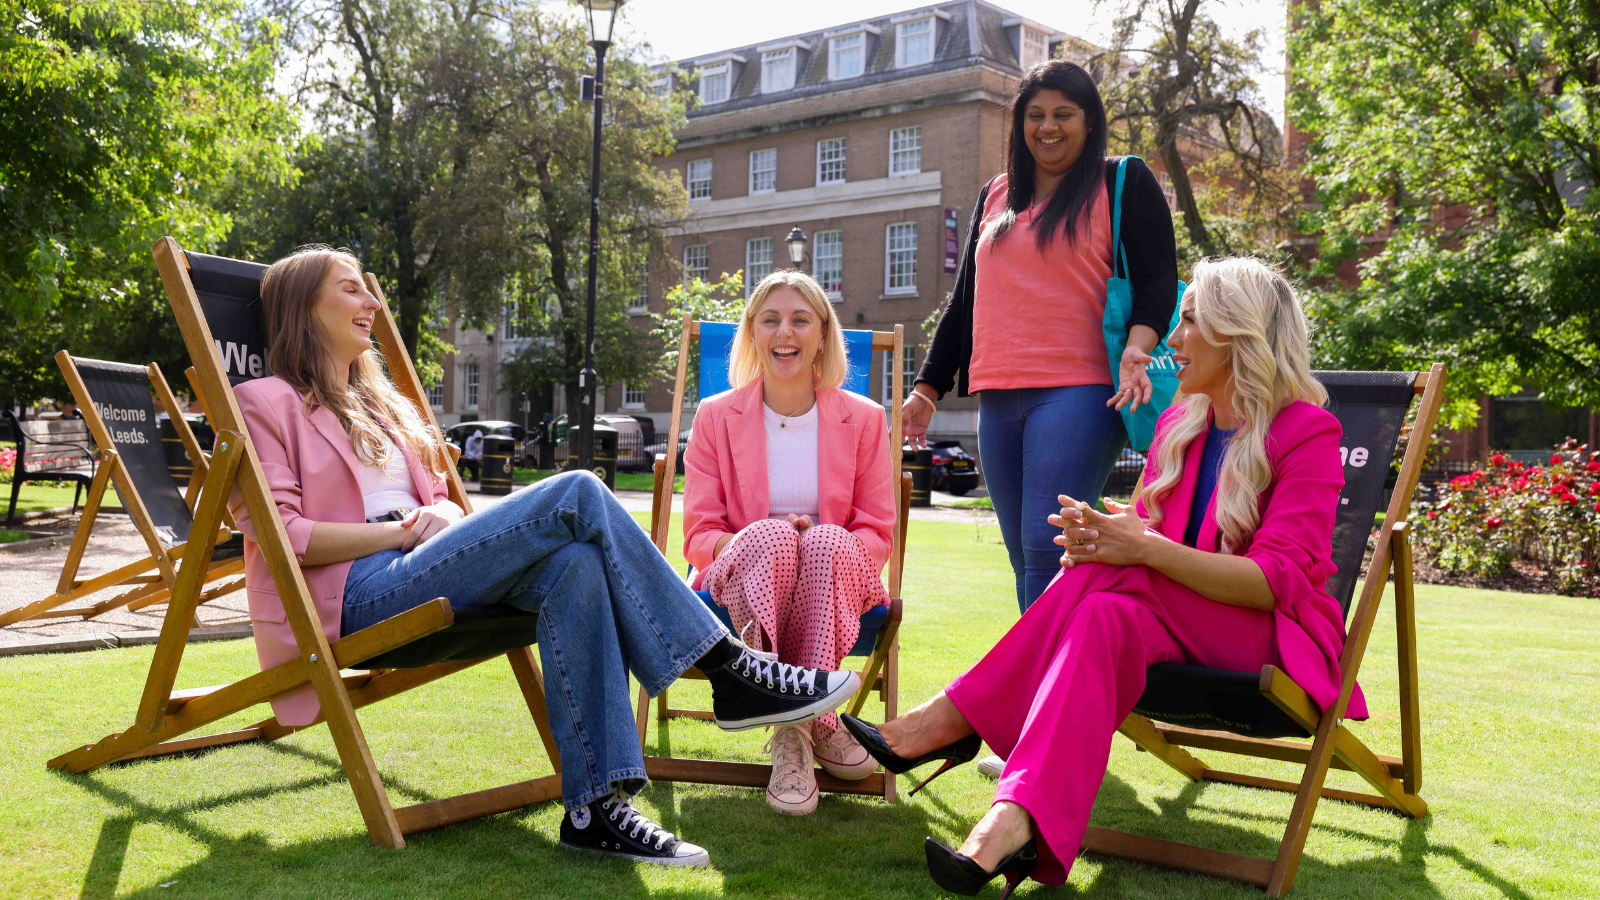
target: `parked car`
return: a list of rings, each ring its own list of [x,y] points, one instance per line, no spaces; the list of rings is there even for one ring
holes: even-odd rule
[[[1146,464],[1146,456],[1130,448],[1124,448],[1109,475],[1103,494],[1116,499],[1125,499],[1131,496],[1134,487],[1143,471]]]
[[[619,471],[649,470],[653,464],[653,456],[647,452],[644,430],[639,417],[617,413],[601,413],[595,416],[596,424],[603,424],[618,430],[617,467]],[[559,440],[563,441],[572,436],[569,432],[570,420],[565,413],[554,421],[554,428]]]
[[[931,442],[929,446],[933,453],[932,466],[931,489],[962,496],[979,486],[980,475],[976,460],[956,440]]]
[[[465,444],[475,431],[481,430],[485,436],[495,435],[511,437],[514,441],[513,458],[513,466],[525,466],[524,442],[526,437],[523,425],[501,420],[480,421],[464,422],[449,428],[445,433],[446,442],[464,451]]]

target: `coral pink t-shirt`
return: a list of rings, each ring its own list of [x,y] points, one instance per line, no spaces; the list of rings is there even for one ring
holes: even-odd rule
[[[1018,214],[1013,228],[998,242],[992,241],[993,220],[1006,208],[1006,176],[1002,174],[989,186],[976,258],[973,322],[973,346],[969,372],[969,391],[1079,385],[1112,384],[1102,326],[1107,278],[1112,274],[1112,245],[1107,196],[1102,189],[1080,223],[1076,241],[1070,244],[1062,230],[1042,253],[1035,241],[1034,217],[1038,206]]]

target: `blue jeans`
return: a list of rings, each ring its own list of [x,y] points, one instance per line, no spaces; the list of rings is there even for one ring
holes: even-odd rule
[[[552,477],[513,494],[496,506],[471,514],[410,552],[385,551],[356,560],[347,577],[341,625],[347,634],[442,596],[454,606],[503,605],[538,614],[537,634],[551,728],[560,754],[563,800],[570,811],[620,788],[636,793],[648,781],[631,705],[629,672],[653,695],[659,694],[728,633],[674,571],[631,516],[592,473],[574,472]]]
[[[1081,385],[980,391],[978,435],[982,469],[1014,573],[1018,606],[1025,613],[1059,571],[1062,550],[1052,539],[1061,532],[1046,519],[1060,510],[1057,495],[1064,494],[1092,504],[1097,501],[1127,438],[1119,413],[1105,405],[1114,392],[1110,385]]]

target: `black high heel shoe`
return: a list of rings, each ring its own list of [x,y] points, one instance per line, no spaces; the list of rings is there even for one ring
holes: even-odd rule
[[[938,770],[920,782],[907,793],[908,799],[938,776],[957,765],[971,761],[976,755],[982,744],[980,736],[975,733],[959,739],[913,759],[903,758],[890,749],[876,727],[848,714],[841,714],[839,718],[847,730],[867,752],[891,773],[902,774],[935,759],[941,759],[946,761]]]
[[[1006,886],[999,899],[1006,900],[1022,880],[1032,874],[1038,862],[1036,839],[1030,838],[1027,843],[1001,861],[994,871],[987,871],[970,858],[951,849],[932,837],[925,839],[925,852],[930,876],[943,889],[962,895],[976,895],[983,886],[997,876],[1004,876]]]

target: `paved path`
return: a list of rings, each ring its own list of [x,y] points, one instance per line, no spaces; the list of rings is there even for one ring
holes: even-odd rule
[[[166,607],[158,606],[135,612],[116,610],[89,621],[76,618],[51,619],[17,623],[0,629],[0,654],[48,639],[62,641],[76,638],[76,643],[51,645],[56,649],[80,649],[76,644],[109,646],[147,642],[161,626]],[[52,593],[58,580],[76,516],[62,515],[30,522],[30,530],[58,530],[67,534],[57,546],[17,552],[0,552],[0,612],[34,602]],[[102,515],[89,544],[78,576],[83,579],[146,556],[145,544],[125,514]],[[222,629],[217,636],[243,636],[249,624],[245,593],[241,590],[202,605],[197,616],[201,627]],[[988,510],[931,507],[912,510],[913,520],[962,522],[993,521],[993,512]],[[649,512],[650,493],[642,491],[621,491],[617,497],[629,511]],[[475,508],[483,509],[505,499],[468,492]],[[109,589],[72,604],[83,607],[116,595],[119,591]],[[961,498],[935,493],[934,502],[954,502]],[[677,495],[674,510],[681,513],[682,496]]]

